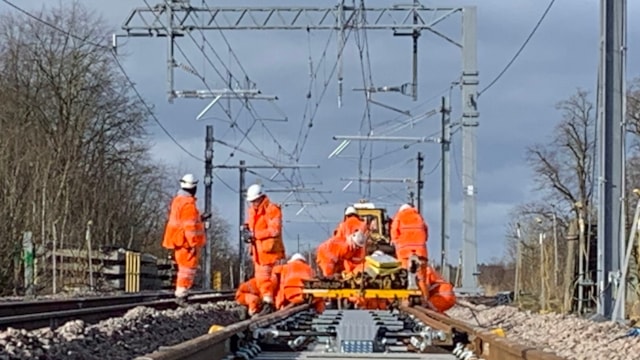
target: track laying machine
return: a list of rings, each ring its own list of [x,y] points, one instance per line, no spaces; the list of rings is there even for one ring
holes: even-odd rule
[[[421,294],[416,279],[417,263],[411,262],[412,266],[408,269],[401,267],[401,263],[395,257],[395,250],[390,241],[390,220],[385,209],[376,207],[373,203],[362,201],[353,205],[361,219],[366,222],[369,230],[369,239],[367,243],[367,255],[361,269],[353,273],[343,273],[340,279],[317,279],[306,281],[303,292],[315,298],[338,300],[336,305],[341,306],[346,299],[348,303],[355,298],[386,300],[390,306],[398,305],[403,302],[419,303]]]

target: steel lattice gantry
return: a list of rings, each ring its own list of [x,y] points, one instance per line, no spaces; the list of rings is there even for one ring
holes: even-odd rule
[[[462,241],[463,263],[462,291],[477,291],[477,283],[476,196],[476,129],[478,125],[477,90],[478,82],[476,21],[477,15],[476,7],[425,7],[417,2],[406,5],[393,5],[386,7],[346,6],[344,0],[334,7],[316,7],[238,6],[234,7],[194,6],[187,0],[167,0],[161,4],[133,9],[127,17],[122,27],[125,37],[168,37],[168,80],[170,94],[175,94],[173,87],[173,72],[175,65],[173,58],[174,38],[183,36],[195,30],[340,30],[340,41],[344,41],[345,31],[353,29],[373,30],[410,31],[414,32],[428,31],[461,49],[462,57],[461,89],[462,97],[462,164],[463,208]],[[450,36],[435,28],[444,20],[457,13],[462,15],[462,37]]]

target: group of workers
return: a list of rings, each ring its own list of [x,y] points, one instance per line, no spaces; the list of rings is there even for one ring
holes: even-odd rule
[[[280,206],[269,199],[259,184],[253,184],[247,189],[246,200],[249,204],[246,224],[242,225],[253,263],[254,277],[241,284],[237,291],[236,300],[247,307],[250,315],[263,315],[291,304],[298,304],[305,301],[303,294],[304,281],[315,278],[314,271],[302,254],[295,254],[285,263],[286,252],[282,236],[282,212]],[[197,271],[201,250],[206,242],[204,221],[212,214],[200,214],[196,206],[197,179],[191,174],[186,174],[180,180],[180,189],[172,201],[162,245],[166,249],[172,250],[178,267],[175,295],[178,302],[185,302]],[[416,209],[408,203],[401,206],[390,225],[390,239],[395,248],[395,254],[404,269],[412,267],[416,271],[417,284],[422,295],[422,305],[438,312],[444,312],[456,303],[452,284],[445,281],[428,263],[428,226]],[[316,263],[325,278],[334,278],[363,271],[370,231],[375,231],[375,223],[367,224],[358,214],[355,208],[350,205],[332,236],[318,247]],[[372,307],[381,306],[353,299],[361,307]],[[322,311],[324,304],[316,301],[315,305],[316,311]]]

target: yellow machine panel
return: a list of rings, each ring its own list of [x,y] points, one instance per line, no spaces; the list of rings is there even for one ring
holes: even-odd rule
[[[408,299],[412,297],[418,297],[421,295],[420,290],[394,289],[304,289],[302,293],[311,295],[317,298],[345,298],[356,297],[378,299]]]

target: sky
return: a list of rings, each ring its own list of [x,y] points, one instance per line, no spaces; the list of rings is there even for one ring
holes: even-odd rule
[[[283,179],[292,177],[291,169],[275,176],[273,170],[255,170],[259,175],[247,174],[248,185],[260,179],[267,189],[286,189],[304,182],[304,187],[329,192],[320,194],[301,193],[287,198],[287,192],[270,192],[272,200],[283,203],[285,244],[289,253],[296,251],[299,236],[302,251],[325,240],[340,220],[345,207],[363,197],[389,209],[391,216],[407,198],[407,183],[372,184],[369,197],[366,184],[349,184],[341,178],[358,177],[358,142],[353,142],[337,157],[328,157],[341,142],[332,139],[337,135],[358,135],[365,110],[364,92],[351,90],[363,87],[363,70],[370,64],[373,86],[395,86],[411,81],[411,37],[394,37],[391,30],[367,30],[368,56],[359,57],[358,43],[364,43],[365,33],[352,31],[343,50],[343,106],[338,107],[336,74],[331,74],[337,58],[336,32],[324,30],[225,30],[195,31],[177,40],[175,79],[176,90],[225,89],[228,70],[242,83],[247,76],[264,95],[279,97],[277,101],[251,100],[252,113],[238,100],[222,100],[199,121],[195,118],[211,100],[185,99],[167,100],[166,38],[135,37],[118,39],[118,52],[121,62],[145,100],[154,107],[158,119],[178,143],[201,160],[204,156],[205,125],[213,125],[216,139],[214,165],[237,165],[240,159],[254,165],[270,165],[260,153],[271,157],[271,163],[294,164],[289,155],[309,130],[298,163],[321,166],[297,171],[293,185]],[[531,172],[525,162],[525,151],[532,143],[547,142],[560,116],[554,106],[580,88],[594,91],[599,54],[599,1],[569,0],[555,2],[539,29],[510,69],[478,100],[479,126],[477,133],[477,231],[479,263],[503,257],[507,217],[514,206],[537,199]],[[410,110],[411,117],[370,103],[373,134],[393,136],[441,136],[439,107],[442,95],[450,95],[453,122],[459,121],[461,104],[459,87],[451,86],[461,75],[461,52],[454,45],[425,31],[419,39],[418,101],[397,93],[373,93],[373,100],[404,111]],[[477,6],[477,38],[480,90],[490,83],[509,61],[536,24],[549,2],[545,0],[423,1],[423,6]],[[417,172],[416,157],[419,150],[425,157],[424,216],[430,227],[429,251],[435,259],[440,250],[440,145],[420,142],[405,149],[402,142],[376,142],[373,146],[373,178],[415,178]],[[454,129],[451,167],[450,242],[449,262],[458,263],[462,232],[461,133]],[[232,226],[232,241],[237,243],[238,209],[238,170],[216,169],[213,190],[213,205]],[[204,178],[204,164],[183,151],[152,122],[153,157],[158,161]],[[143,0],[78,1],[97,13],[117,32],[132,9],[148,7]],[[337,1],[242,1],[233,1],[234,5],[333,7]],[[455,39],[460,40],[461,17],[458,12],[435,27]],[[628,78],[639,76],[638,53],[632,45],[628,50]],[[633,44],[640,35],[640,23],[628,22],[628,44]],[[52,2],[40,0],[20,5],[30,12]],[[382,7],[394,4],[386,0],[366,1],[369,7]],[[640,3],[628,1],[628,14],[640,11]],[[231,1],[208,1],[208,6],[230,6]],[[225,111],[229,102],[231,116],[238,119],[234,127]],[[190,0],[193,6],[202,6],[202,0]],[[309,117],[319,103],[310,128]],[[201,204],[204,192],[201,185],[198,194]],[[311,82],[310,67],[317,76]],[[147,0],[152,7],[160,0]],[[362,131],[369,131],[367,119]]]

